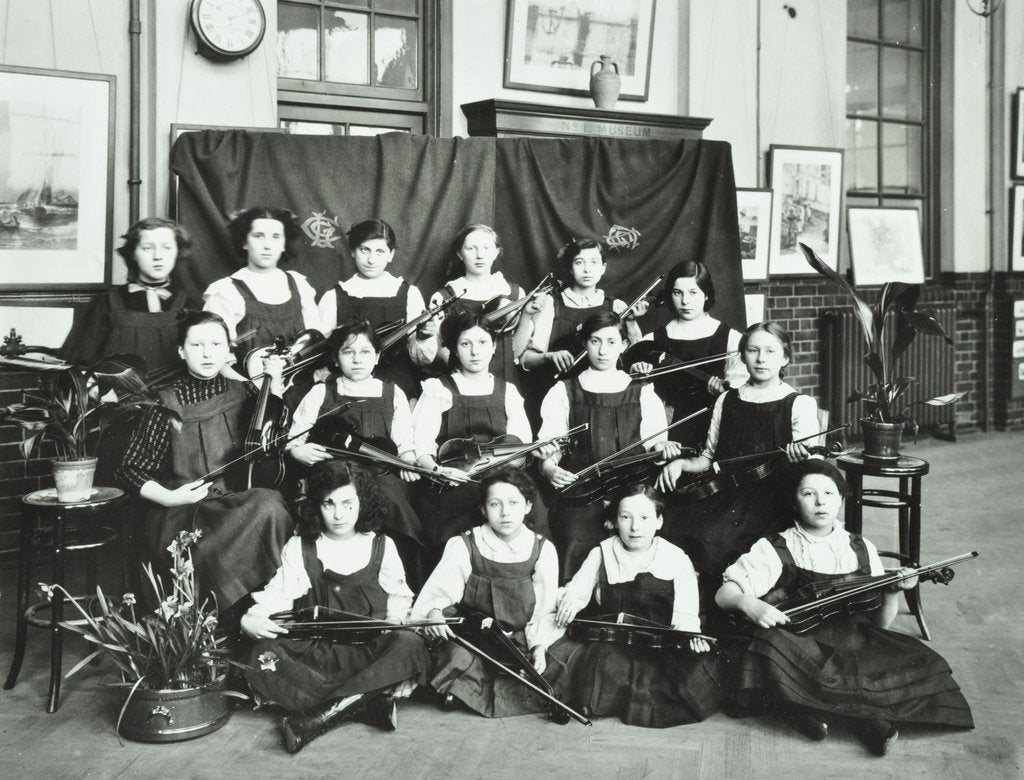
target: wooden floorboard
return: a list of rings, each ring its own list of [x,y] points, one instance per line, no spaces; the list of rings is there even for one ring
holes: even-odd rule
[[[14,690],[0,692],[0,777],[95,778],[180,777],[221,778],[336,776],[412,780],[452,777],[533,780],[544,778],[617,778],[623,780],[673,778],[777,778],[926,777],[930,780],[1022,777],[1024,730],[1024,611],[1021,607],[1022,535],[1024,520],[1024,434],[963,435],[958,443],[925,441],[906,451],[929,460],[933,470],[924,480],[923,563],[977,548],[982,558],[959,567],[950,586],[924,585],[924,602],[935,648],[947,658],[974,712],[977,729],[968,731],[905,727],[889,757],[872,758],[856,738],[839,725],[824,743],[810,743],[780,724],[759,719],[731,719],[720,712],[698,725],[648,731],[604,719],[588,729],[575,723],[560,727],[533,716],[490,721],[464,712],[441,712],[421,703],[402,704],[397,733],[383,733],[361,724],[349,724],[324,736],[295,757],[284,754],[272,712],[238,709],[224,729],[196,741],[171,745],[118,744],[113,731],[120,695],[102,686],[110,677],[104,668],[90,667],[64,684],[60,709],[53,716],[44,713],[48,647],[46,633],[32,629],[22,676]],[[0,570],[0,668],[4,675],[12,657],[15,572],[9,567]],[[883,549],[897,547],[891,512],[866,510],[865,533]],[[70,638],[65,655],[67,668],[83,653],[84,643]],[[894,627],[916,633],[913,618],[904,611]]]

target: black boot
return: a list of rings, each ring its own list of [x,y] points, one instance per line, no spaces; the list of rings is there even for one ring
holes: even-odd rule
[[[368,695],[365,708],[357,718],[362,722],[386,731],[393,731],[397,729],[397,707],[396,700],[388,694]]]
[[[880,757],[886,755],[899,736],[898,728],[896,722],[880,720],[881,721],[867,721],[861,725],[859,730],[864,743],[873,754]]]
[[[366,695],[359,694],[333,700],[304,712],[283,717],[281,721],[281,727],[287,752],[294,754],[318,736],[363,712],[366,707]]]

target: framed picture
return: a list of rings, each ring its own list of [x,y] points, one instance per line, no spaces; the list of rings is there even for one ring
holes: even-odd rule
[[[804,243],[811,247],[826,264],[835,270],[838,263],[841,210],[843,153],[841,149],[771,145],[769,152],[769,183],[774,196],[771,225],[769,264],[769,273],[774,276],[815,275],[797,244]]]
[[[94,289],[109,285],[111,279],[114,141],[115,76],[2,66],[0,70],[0,274],[0,290]]]
[[[848,207],[847,219],[854,284],[858,286],[880,285],[892,281],[920,284],[924,282],[924,268],[919,213],[916,208],[868,207]]]
[[[645,101],[648,97],[655,8],[655,0],[577,0],[568,4],[562,0],[508,0],[504,80],[504,88],[588,96],[592,65],[604,54],[616,64],[621,81],[619,99]]]
[[[1013,131],[1013,160],[1010,168],[1012,177],[1018,179],[1024,179],[1024,88],[1018,88],[1014,95],[1012,107]]]
[[[1010,252],[1010,270],[1014,272],[1024,271],[1024,185],[1014,185],[1012,189],[1011,218],[1012,222]]]
[[[768,259],[771,228],[772,196],[771,190],[754,189],[737,189],[737,211],[739,227],[743,280],[747,282],[761,281],[768,279]]]
[[[71,329],[77,309],[87,307],[89,300],[72,302],[58,296],[47,296],[28,299],[14,298],[0,298],[0,336],[7,338],[14,329],[24,345],[60,348]]]
[[[757,323],[763,322],[765,318],[766,295],[761,293],[752,293],[744,296],[747,327]]]

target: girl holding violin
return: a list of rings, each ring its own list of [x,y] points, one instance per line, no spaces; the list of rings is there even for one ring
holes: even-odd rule
[[[593,600],[600,615],[627,614],[641,622],[692,634],[700,634],[698,582],[692,565],[683,550],[656,536],[663,523],[661,498],[650,486],[635,482],[624,489],[613,506],[614,514],[604,525],[613,534],[593,549],[561,594],[556,614],[556,625],[567,628],[572,639],[592,639],[574,665],[574,703],[595,716],[619,716],[626,724],[659,728],[700,721],[707,717],[719,701],[718,671],[707,641],[699,636],[680,638],[681,646],[671,651],[644,648],[641,640],[646,636],[663,641],[666,635],[644,634],[639,626],[617,625],[612,619],[574,622],[578,613]]]
[[[632,372],[644,374],[652,370],[659,356],[661,365],[699,360],[716,356],[725,356],[722,361],[691,370],[678,372],[655,382],[655,387],[664,402],[673,409],[673,423],[710,403],[728,387],[739,387],[747,381],[749,375],[739,355],[740,333],[714,318],[707,312],[715,303],[715,290],[711,274],[702,262],[685,261],[676,265],[666,277],[664,295],[675,317],[664,326],[644,336],[633,351],[640,359],[628,367]],[[705,441],[709,423],[707,415],[701,415],[673,429],[669,438],[684,444],[699,447]]]
[[[324,732],[354,717],[391,731],[396,727],[396,698],[407,697],[418,684],[426,684],[430,658],[421,637],[408,630],[380,631],[368,642],[345,630],[344,620],[330,622],[341,627],[334,634],[324,625],[325,638],[292,638],[281,617],[320,608],[351,620],[363,617],[399,624],[407,619],[413,598],[393,540],[379,532],[387,508],[375,479],[361,468],[344,461],[317,462],[309,476],[307,498],[300,513],[299,534],[285,543],[279,568],[267,586],[253,596],[255,602],[241,619],[242,630],[257,643],[248,651],[246,679],[259,700],[278,704],[289,713],[280,722],[287,752],[293,753]]]
[[[577,472],[635,443],[637,449],[630,456],[648,451],[661,456],[667,459],[682,453],[679,445],[668,441],[664,406],[650,385],[636,382],[618,367],[618,361],[626,346],[624,322],[611,311],[601,311],[586,320],[581,329],[589,366],[576,377],[559,382],[546,394],[541,407],[542,423],[539,436],[542,440],[562,435],[576,425],[589,422],[589,431],[577,443],[577,447],[565,456],[558,450],[544,457],[540,471],[561,495],[555,497],[550,514],[554,519],[552,531],[561,556],[563,578],[567,580],[577,569],[588,553],[603,537],[603,502],[606,492],[622,484],[608,477],[615,472],[614,461],[606,471],[587,480],[592,489],[583,491],[583,485],[577,485]],[[636,480],[639,472],[634,469],[625,476],[628,481]],[[572,500],[573,491],[582,490],[582,499]]]
[[[472,527],[478,514],[479,495],[465,468],[438,463],[440,445],[459,440],[469,440],[478,444],[487,444],[500,437],[526,444],[534,439],[525,411],[522,397],[514,385],[489,370],[496,347],[494,331],[479,314],[457,312],[444,320],[441,326],[442,342],[451,355],[452,374],[423,381],[423,391],[414,411],[415,444],[418,464],[448,478],[457,485],[440,494],[424,485],[420,492],[418,504],[420,517],[435,547],[443,546],[448,539]],[[539,500],[533,503],[532,521],[534,529],[543,534],[548,533],[546,508]],[[552,445],[535,451],[537,457],[543,457],[556,448]]]
[[[370,219],[354,224],[347,233],[347,243],[356,268],[356,273],[325,292],[318,305],[321,331],[329,336],[338,326],[352,320],[368,320],[374,329],[387,325],[409,323],[425,312],[423,295],[418,288],[399,276],[392,275],[388,269],[394,259],[398,245],[394,229],[384,220]],[[378,374],[398,384],[409,399],[417,398],[421,390],[415,369],[432,365],[437,355],[438,320],[431,318],[418,325],[404,340],[404,349],[378,368]]]
[[[320,324],[315,292],[303,275],[280,267],[291,259],[301,231],[293,214],[289,210],[266,207],[255,207],[234,215],[227,227],[230,244],[243,265],[238,271],[209,285],[204,294],[204,309],[218,314],[227,323],[232,339],[239,333],[255,331],[253,335],[237,344],[237,354],[243,358],[253,349],[268,346],[280,335],[290,342],[303,330],[318,329]]]
[[[486,522],[448,540],[441,560],[418,595],[412,611],[412,620],[442,621],[446,610],[458,605],[496,620],[533,664],[534,669],[550,683],[554,695],[562,699],[571,681],[565,661],[573,646],[561,640],[563,632],[554,623],[558,578],[557,554],[551,542],[525,525],[537,489],[526,473],[516,469],[502,469],[492,473],[482,480],[480,510]],[[542,712],[544,708],[528,689],[512,678],[495,672],[484,660],[452,641],[446,641],[435,655],[430,686],[443,695],[454,697],[473,710],[490,718]],[[425,634],[435,640],[452,640],[452,629],[445,624],[425,628]]]
[[[387,508],[382,527],[396,539],[408,569],[418,585],[421,581],[423,530],[412,505],[409,484],[421,479],[415,471],[402,468],[400,464],[415,465],[415,445],[412,416],[406,396],[399,385],[373,376],[379,357],[379,342],[369,321],[363,320],[345,324],[333,331],[328,343],[341,372],[314,385],[298,404],[292,419],[287,452],[299,464],[308,467],[353,452],[351,457],[391,469],[377,476]],[[370,444],[365,457],[359,454],[360,444]],[[346,407],[339,413],[331,413],[340,407]]]
[[[460,295],[453,308],[474,314],[485,314],[510,302],[522,300],[527,295],[519,285],[505,279],[501,271],[494,271],[493,266],[501,254],[501,242],[496,230],[484,224],[474,223],[461,230],[455,238],[448,273],[450,279],[443,288],[432,295],[429,304],[432,309],[445,301]],[[505,327],[505,322],[492,323],[496,333],[500,329],[503,335],[495,344],[494,374],[509,383],[518,384],[517,362],[529,342],[532,332],[534,316],[545,307],[545,296],[538,296],[527,302],[518,317],[512,316],[513,326]],[[452,366],[450,349],[443,341],[438,354],[442,360]]]
[[[215,596],[224,623],[233,606],[268,581],[280,563],[279,552],[292,532],[292,519],[280,493],[266,488],[246,489],[237,443],[243,441],[256,391],[251,383],[225,377],[222,372],[232,359],[228,326],[213,312],[189,312],[179,326],[179,354],[187,371],[158,393],[163,406],[177,413],[182,424],[176,425],[156,408],[149,411],[134,431],[118,473],[119,480],[135,491],[143,501],[145,548],[149,560],[158,561],[181,530],[203,530],[203,536],[196,549],[194,560],[201,587]],[[271,356],[263,368],[280,391],[281,359]]]
[[[731,388],[716,399],[704,449],[699,456],[672,460],[659,475],[656,487],[668,494],[666,537],[687,551],[699,572],[714,584],[704,593],[707,599],[717,587],[717,581],[725,567],[762,534],[781,529],[786,513],[786,498],[771,475],[788,461],[795,462],[811,457],[808,448],[797,440],[815,436],[819,431],[816,403],[812,397],[799,393],[782,379],[792,359],[791,338],[783,327],[773,322],[762,322],[749,327],[737,345],[751,379],[738,388]],[[753,456],[720,473],[710,471],[716,462]],[[706,475],[699,479],[679,479],[683,475]]]
[[[843,529],[840,512],[846,487],[842,474],[828,461],[810,460],[791,467],[786,491],[795,509],[796,525],[782,532],[761,539],[725,571],[724,581],[715,598],[720,607],[744,615],[757,628],[733,668],[737,702],[742,711],[783,717],[812,739],[825,739],[832,718],[846,719],[874,754],[883,756],[898,736],[899,722],[940,724],[972,729],[972,714],[944,659],[916,638],[887,630],[898,610],[898,592],[915,587],[918,578],[912,576],[889,586],[876,598],[859,604],[860,611],[840,608],[804,633],[787,629],[792,619],[783,611],[783,600],[804,586],[841,581],[853,575],[882,575],[883,568],[873,543]],[[900,570],[900,575],[913,575],[914,569]]]

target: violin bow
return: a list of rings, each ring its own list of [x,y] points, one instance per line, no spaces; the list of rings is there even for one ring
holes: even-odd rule
[[[583,432],[589,430],[589,423],[583,423],[568,430],[564,434],[545,440],[535,442],[529,445],[524,445],[523,449],[515,453],[485,464],[480,467],[469,472],[471,476],[477,476],[483,472],[503,466],[521,457],[550,443],[556,442],[562,439],[566,439]]]
[[[629,617],[639,622],[633,623],[625,622],[625,620],[607,621],[577,618],[569,622],[581,625],[604,627],[634,628],[646,632],[668,636],[682,636],[688,638],[698,638],[706,641],[713,646],[718,645],[718,639],[709,635],[697,632],[692,632],[680,630],[651,621],[647,621],[635,616],[620,613],[619,618]]]
[[[754,459],[760,458],[780,452],[785,453],[786,449],[783,446],[772,450],[724,459],[719,461],[715,461],[712,465],[712,469],[717,473],[722,465]],[[841,431],[852,425],[848,423],[824,431],[820,431],[793,441],[792,443],[801,443],[822,436]]]
[[[738,354],[735,350],[721,354],[686,362],[655,368],[646,374],[630,374],[632,381],[641,381],[658,378],[673,373],[724,360],[733,355]]]
[[[583,469],[576,474],[578,480],[558,488],[557,491],[565,491],[578,482],[580,478],[585,477],[599,470],[601,466],[628,451],[694,418],[709,411],[711,407],[704,407],[677,421],[660,430],[653,433],[631,444]]]
[[[353,457],[378,463],[385,462],[397,468],[420,474],[445,484],[454,483],[452,479],[430,469],[401,461],[397,456],[393,462],[390,458],[390,453],[381,453],[389,457],[385,458],[353,450],[320,445],[329,453],[344,457]],[[471,478],[463,481],[470,483],[477,483],[479,481]],[[363,442],[367,446],[372,446]],[[353,438],[350,434],[349,439]]]
[[[381,355],[401,341],[401,339],[411,334],[421,324],[426,322],[438,314],[444,311],[465,295],[467,291],[463,291],[453,296],[443,300],[435,306],[426,310],[408,322],[400,322],[395,327],[384,334],[377,334],[381,342],[380,354]]]

